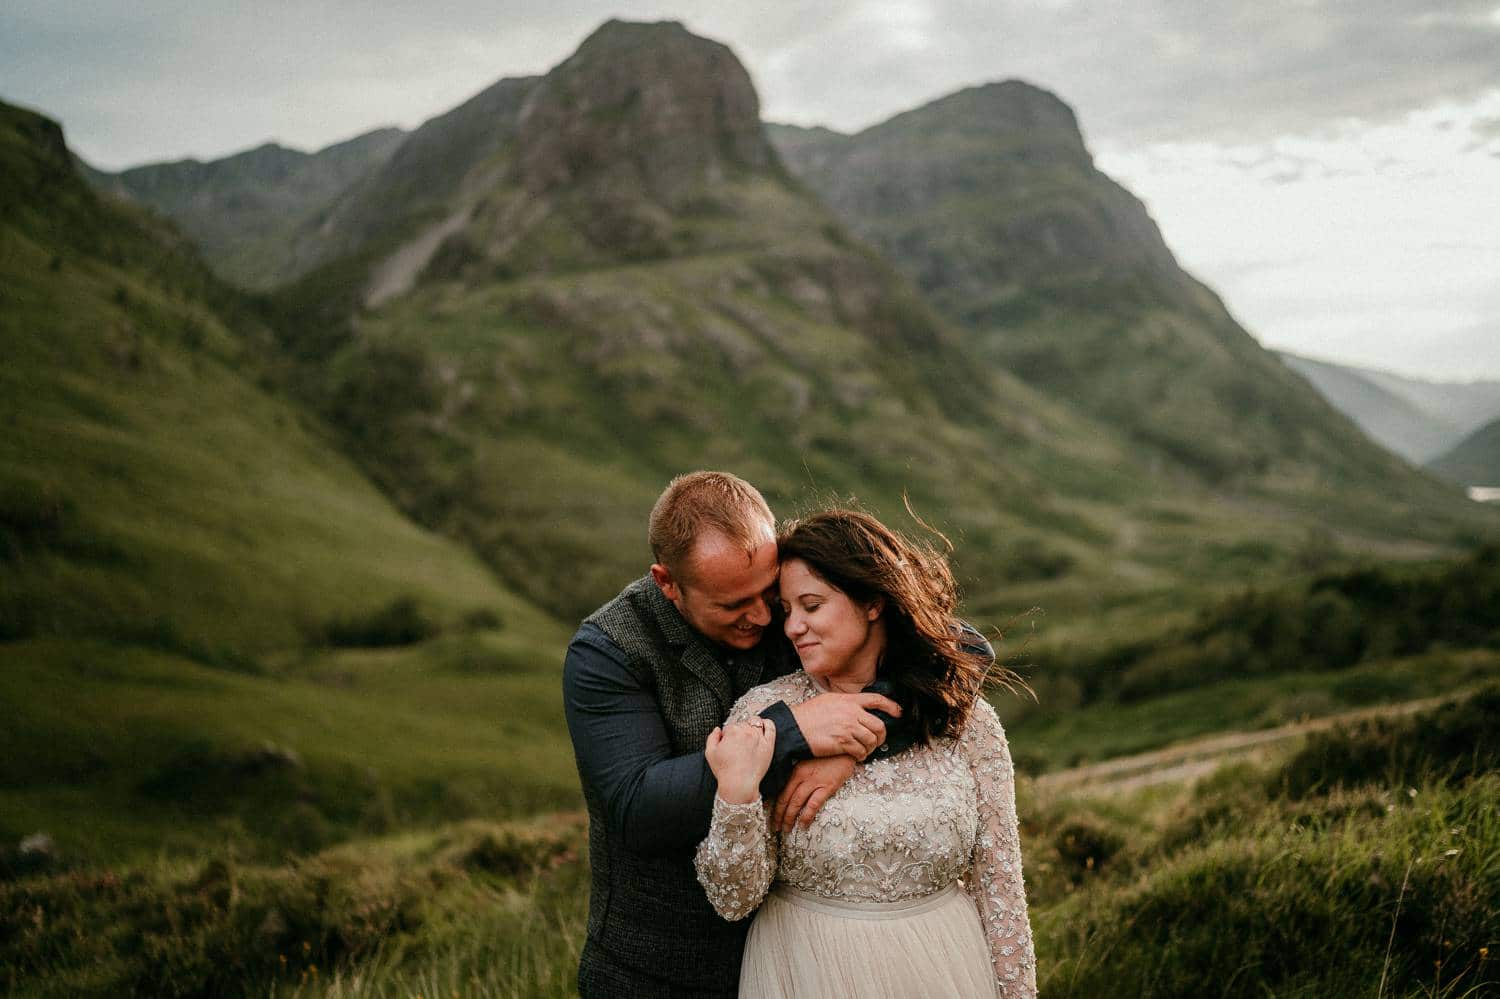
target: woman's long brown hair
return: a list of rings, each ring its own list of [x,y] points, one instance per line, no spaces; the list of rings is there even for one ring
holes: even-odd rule
[[[863,606],[883,597],[887,647],[878,667],[878,677],[894,683],[907,714],[924,740],[960,734],[992,666],[990,655],[965,648],[962,626],[955,614],[958,600],[957,587],[946,557],[934,549],[910,540],[866,512],[836,508],[783,524],[777,543],[779,561],[802,560],[820,578]]]

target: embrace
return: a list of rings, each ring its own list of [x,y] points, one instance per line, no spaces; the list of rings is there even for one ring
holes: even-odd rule
[[[565,709],[590,818],[591,896],[578,984],[582,996],[904,997],[1035,996],[1035,963],[1023,884],[1011,761],[1003,729],[980,690],[995,657],[986,640],[955,617],[956,591],[945,558],[858,511],[830,510],[776,528],[767,504],[755,487],[728,473],[698,472],[673,479],[656,503],[650,520],[651,570],[586,619],[569,647],[564,668]]]

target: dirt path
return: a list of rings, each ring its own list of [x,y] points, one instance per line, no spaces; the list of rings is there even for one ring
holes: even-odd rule
[[[1362,709],[1296,722],[1270,729],[1222,734],[1179,743],[1157,750],[1043,775],[1035,782],[1039,789],[1076,795],[1113,794],[1165,783],[1194,780],[1231,761],[1261,759],[1272,749],[1289,740],[1336,726],[1378,717],[1399,717],[1434,707],[1455,697],[1454,692],[1440,696]]]

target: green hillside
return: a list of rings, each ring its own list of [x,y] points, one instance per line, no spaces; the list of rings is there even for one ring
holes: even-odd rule
[[[0,732],[0,842],[46,829],[70,851],[109,853],[228,838],[273,843],[281,823],[303,823],[311,845],[356,829],[373,801],[392,816],[492,811],[572,801],[575,793],[552,682],[566,631],[506,588],[470,552],[404,518],[331,443],[331,436],[306,410],[262,388],[250,343],[267,336],[233,294],[220,287],[179,234],[145,215],[101,200],[78,179],[57,125],[35,114],[0,104],[0,337],[7,359],[0,376],[0,694],[8,717]]]

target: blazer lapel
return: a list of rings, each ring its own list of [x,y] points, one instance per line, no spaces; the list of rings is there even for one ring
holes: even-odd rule
[[[649,592],[649,604],[662,634],[670,645],[681,652],[680,665],[712,691],[719,704],[721,717],[727,715],[735,700],[731,680],[723,664],[704,644],[702,639],[686,622],[673,604],[653,585]]]

